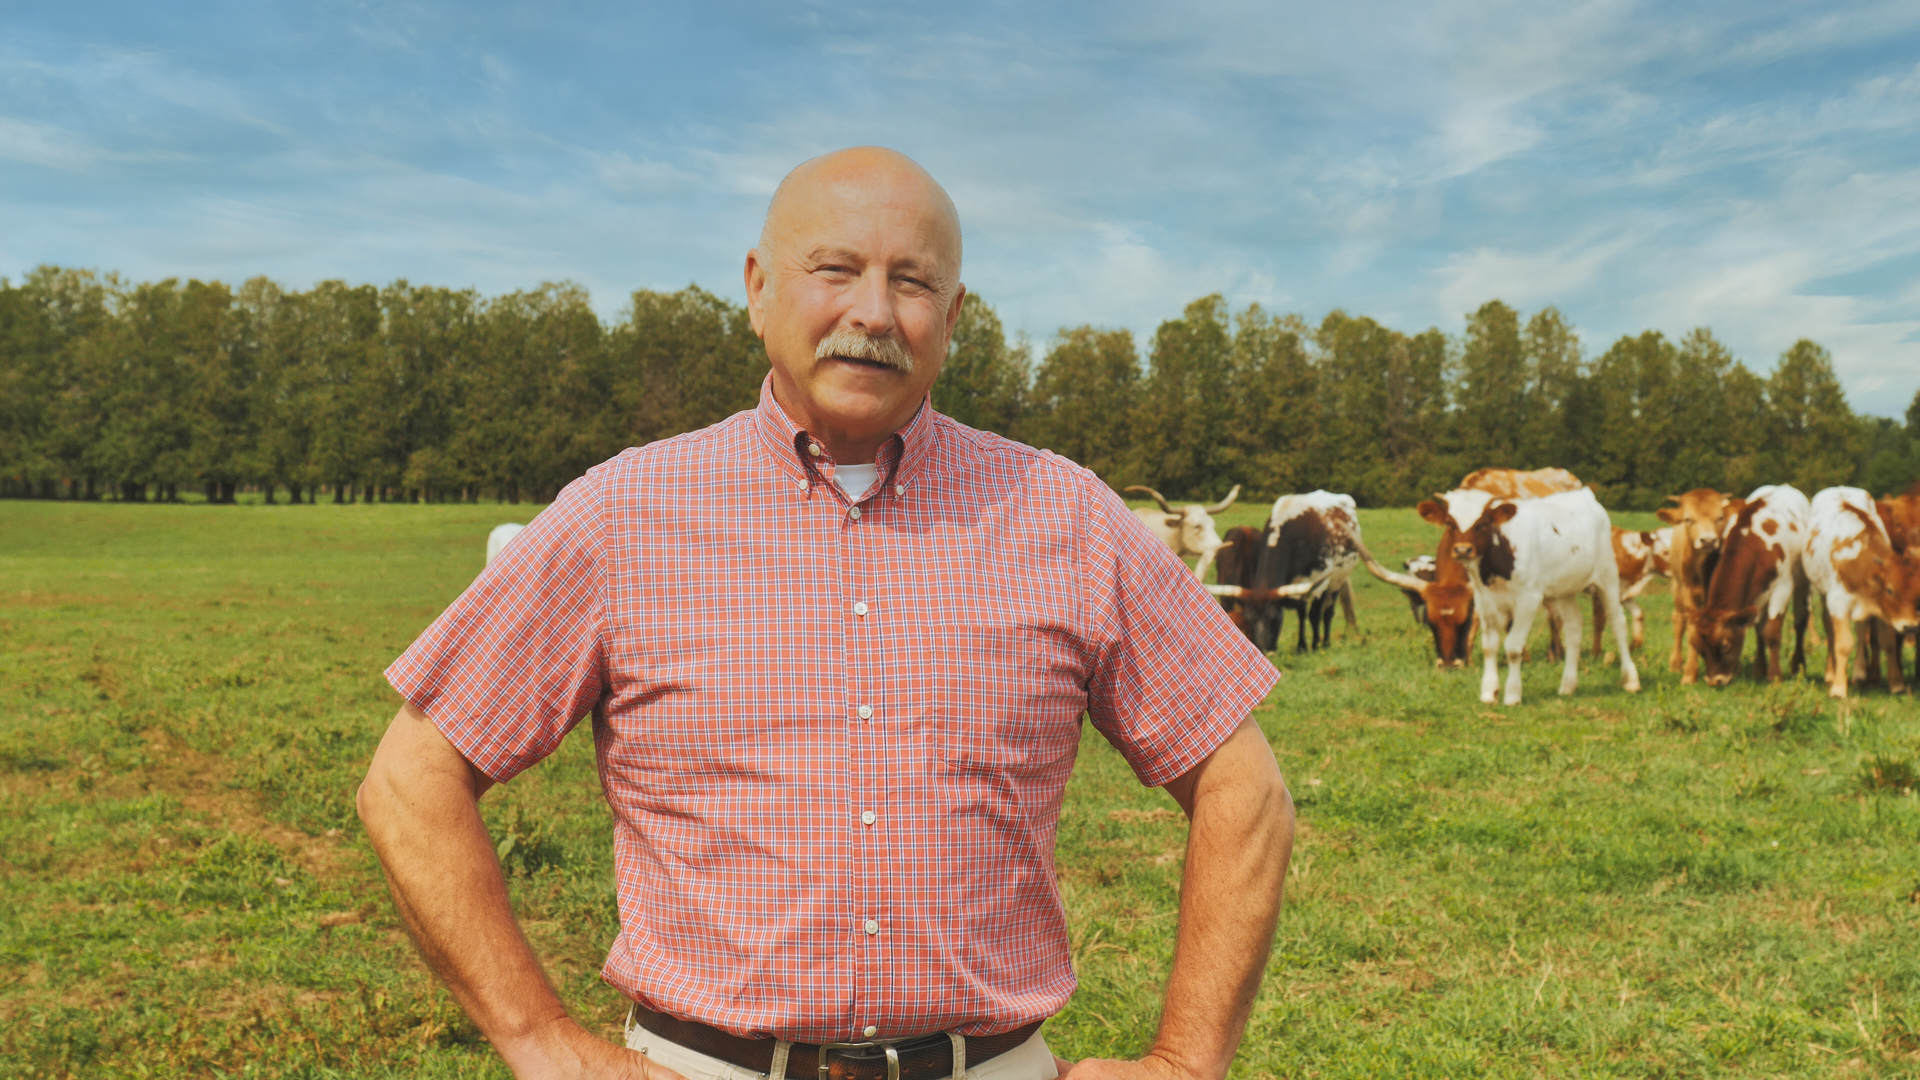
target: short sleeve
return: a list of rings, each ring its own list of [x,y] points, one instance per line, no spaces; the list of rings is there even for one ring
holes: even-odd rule
[[[450,607],[386,670],[386,678],[405,699],[426,714],[472,764],[492,779],[504,782],[552,752],[575,723],[598,704],[603,684],[604,564],[603,466],[574,482],[511,541]]]
[[[1243,635],[1183,561],[1145,527],[1106,486],[1091,478],[1082,487],[1085,557],[1088,567],[1086,609],[1088,629],[1097,647],[1096,671],[1089,685],[1088,708],[1091,721],[1126,758],[1143,784],[1158,787],[1184,774],[1221,746],[1280,679],[1276,669]]]

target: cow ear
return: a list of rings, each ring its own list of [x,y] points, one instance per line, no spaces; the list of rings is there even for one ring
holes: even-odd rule
[[[1449,523],[1446,509],[1443,503],[1435,500],[1425,500],[1418,505],[1417,511],[1422,518],[1430,523],[1445,528]]]
[[[1170,527],[1178,527],[1182,525],[1184,521],[1183,515],[1175,514],[1168,514],[1165,518],[1165,524]]]
[[[1517,514],[1518,505],[1508,502],[1490,508],[1489,513],[1492,523],[1497,526],[1511,520]]]
[[[1891,531],[1895,526],[1894,509],[1891,503],[1887,501],[1875,501],[1875,507],[1876,511],[1881,520]]]
[[[1748,505],[1747,500],[1743,498],[1729,498],[1725,506],[1725,517],[1730,518],[1737,517]]]
[[[1678,524],[1682,520],[1683,512],[1679,507],[1663,507],[1656,510],[1655,514],[1658,519],[1670,525]]]

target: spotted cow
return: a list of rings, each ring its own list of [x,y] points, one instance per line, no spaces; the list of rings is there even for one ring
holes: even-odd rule
[[[1767,679],[1778,683],[1783,675],[1780,652],[1785,617],[1791,606],[1797,638],[1790,671],[1796,673],[1804,668],[1808,586],[1804,561],[1809,535],[1811,509],[1805,495],[1789,485],[1769,485],[1755,490],[1745,500],[1733,500],[1729,505],[1736,508],[1724,528],[1710,578],[1700,604],[1693,613],[1693,647],[1706,669],[1706,680],[1709,686],[1722,687],[1735,677],[1748,627],[1756,634],[1756,674],[1764,661]]]
[[[1871,498],[1861,488],[1837,487],[1818,491],[1811,503],[1811,527],[1806,556],[1806,571],[1813,588],[1823,599],[1829,620],[1827,678],[1830,696],[1846,698],[1850,681],[1864,675],[1864,657],[1855,654],[1855,624],[1880,619],[1883,648],[1891,645],[1891,635],[1920,626],[1915,600],[1920,599],[1920,567],[1912,554],[1897,553]],[[1889,672],[1891,686],[1897,693],[1905,690],[1905,681],[1897,666]]]

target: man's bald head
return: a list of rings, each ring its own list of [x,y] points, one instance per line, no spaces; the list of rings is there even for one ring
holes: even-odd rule
[[[774,192],[764,219],[757,249],[763,262],[773,263],[776,251],[792,241],[791,226],[796,217],[805,217],[820,200],[833,197],[836,189],[854,185],[880,195],[889,201],[913,205],[935,218],[941,234],[942,293],[950,293],[959,280],[963,252],[962,233],[956,207],[945,190],[924,168],[903,153],[884,147],[862,146],[831,152],[804,162],[788,173]]]

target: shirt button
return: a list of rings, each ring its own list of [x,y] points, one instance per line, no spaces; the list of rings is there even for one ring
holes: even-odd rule
[[[799,491],[803,492],[808,491],[810,486],[809,481],[803,479],[798,482]]]
[[[849,517],[854,520],[858,520],[862,516],[862,512],[858,506],[855,506],[849,509]]]
[[[863,1030],[863,1035],[868,1038],[872,1038],[876,1035],[878,1030],[876,1026],[872,1025],[868,1025]]]
[[[872,810],[863,811],[860,817],[863,824],[870,826],[876,822],[877,816]]]
[[[906,488],[904,484],[897,484],[894,488],[896,496],[904,495]]]
[[[862,704],[857,709],[857,713],[860,718],[864,720],[868,720],[872,718],[873,710],[870,705]]]
[[[810,455],[817,457],[822,454],[822,449],[818,443],[809,444],[808,451]]]
[[[864,616],[868,614],[869,608],[865,602],[856,602],[853,606],[853,610],[856,616]]]
[[[863,928],[866,934],[870,935],[877,935],[880,929],[880,924],[875,920],[869,919],[864,924]]]

